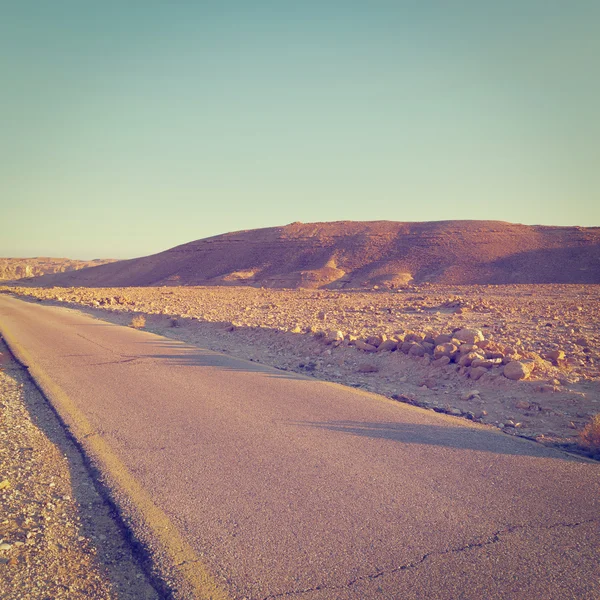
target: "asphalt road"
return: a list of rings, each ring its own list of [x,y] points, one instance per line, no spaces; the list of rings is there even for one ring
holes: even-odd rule
[[[139,507],[151,529],[157,513],[167,518],[158,525],[168,532],[167,540],[181,538],[195,556],[182,562],[190,569],[206,570],[231,599],[600,599],[600,465],[465,421],[404,405],[374,395],[264,367],[141,331],[96,320],[65,308],[38,305],[0,295],[0,331],[20,350],[34,376],[57,398],[57,408],[74,433],[102,443],[94,451],[105,451],[113,458],[101,463],[106,470],[122,469],[143,494],[147,505]],[[128,499],[121,489],[120,503],[136,505],[141,492]]]

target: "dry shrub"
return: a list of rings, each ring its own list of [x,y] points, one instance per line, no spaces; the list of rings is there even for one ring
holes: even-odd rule
[[[600,453],[600,413],[593,416],[590,422],[585,426],[580,435],[581,444],[588,449],[595,453]]]
[[[132,318],[132,319],[130,323],[130,327],[138,329],[140,329],[144,327],[146,323],[146,318],[142,315],[137,315]]]

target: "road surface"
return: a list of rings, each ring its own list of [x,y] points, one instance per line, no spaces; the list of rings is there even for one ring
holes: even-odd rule
[[[600,599],[600,465],[468,422],[401,404],[372,394],[265,367],[144,332],[103,322],[69,309],[27,302],[2,295],[0,299],[0,329],[94,461],[126,516],[139,522],[132,527],[146,534],[157,560],[168,563],[184,597],[321,600],[394,599]]]

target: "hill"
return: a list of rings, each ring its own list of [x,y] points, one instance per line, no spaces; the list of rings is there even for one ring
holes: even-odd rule
[[[64,258],[34,257],[35,258],[0,258],[0,280],[16,280],[33,277],[37,277],[50,274],[67,272],[84,268],[97,266],[108,263],[115,262],[115,259],[98,259],[86,261],[68,259]]]
[[[600,228],[531,226],[492,221],[393,222],[389,221],[359,222],[295,223],[285,226],[229,233],[187,243],[150,256],[34,279],[32,283],[42,285],[98,287],[168,285],[245,285],[284,288],[353,288],[378,286],[393,288],[409,283],[472,284],[533,283],[600,283]]]

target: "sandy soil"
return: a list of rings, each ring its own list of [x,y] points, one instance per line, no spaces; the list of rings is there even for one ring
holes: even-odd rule
[[[158,600],[159,596],[147,579],[114,517],[112,510],[97,490],[77,449],[67,437],[57,418],[23,369],[10,356],[4,344],[0,344],[0,597],[6,600],[92,599],[97,600]]]
[[[146,329],[181,340],[284,369],[377,392],[401,401],[497,426],[510,435],[519,435],[575,451],[594,454],[579,446],[578,433],[600,409],[600,285],[422,286],[390,292],[347,292],[316,290],[281,290],[229,287],[88,288],[0,288],[33,299],[76,307],[121,324],[129,324],[136,313],[146,316]],[[478,330],[483,338],[473,350],[481,363],[477,367],[457,364],[469,348],[454,338],[457,349],[448,365],[437,359],[435,341],[441,333],[456,337],[465,328]],[[522,362],[526,378],[518,381],[507,379],[506,362]],[[399,346],[391,351],[374,347],[387,338],[382,348]],[[413,349],[416,342],[424,351]]]

